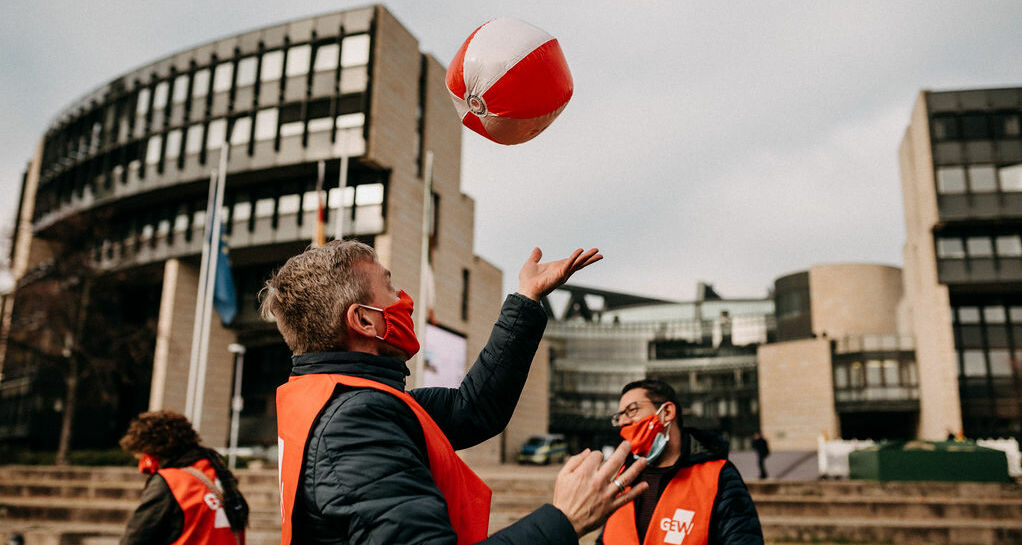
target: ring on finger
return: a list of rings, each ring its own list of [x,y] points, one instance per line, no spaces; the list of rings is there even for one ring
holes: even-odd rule
[[[619,492],[624,492],[625,488],[620,481],[616,478],[611,481],[611,483],[617,486],[619,490]]]

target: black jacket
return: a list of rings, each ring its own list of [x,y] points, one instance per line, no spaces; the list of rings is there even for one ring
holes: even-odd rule
[[[450,523],[445,502],[430,473],[423,433],[414,414],[399,398],[373,389],[354,389],[339,385],[310,431],[294,515],[294,544],[339,544],[356,543],[398,545],[408,543],[456,544],[457,538]],[[513,413],[546,324],[546,314],[538,303],[516,294],[507,297],[488,342],[458,389],[438,388],[415,389],[409,392],[436,422],[456,450],[471,447],[503,431]],[[320,373],[341,374],[369,379],[403,390],[408,369],[401,360],[355,352],[310,353],[293,357],[293,375]],[[488,544],[577,544],[577,537],[568,519],[561,511],[548,504],[484,541]]]
[[[720,471],[717,491],[710,517],[708,545],[761,545],[765,542],[755,505],[741,476],[735,466],[727,461]],[[728,453],[728,442],[715,433],[691,428],[685,428],[682,437],[682,455],[660,482],[661,486],[657,498],[661,494],[673,477],[680,469],[698,464],[716,460],[726,460]],[[602,530],[596,545],[618,545],[613,543],[604,544]]]
[[[184,513],[165,480],[160,474],[154,473],[148,477],[141,495],[141,501],[127,523],[125,532],[120,541],[120,545],[169,545],[179,538],[184,526]],[[231,521],[232,527],[240,530],[246,526],[248,518],[248,505],[238,489],[236,479],[224,465],[221,457],[216,453],[203,447],[198,447],[162,464],[167,468],[180,468],[190,466],[202,458],[210,461],[217,473],[225,500],[225,512]]]

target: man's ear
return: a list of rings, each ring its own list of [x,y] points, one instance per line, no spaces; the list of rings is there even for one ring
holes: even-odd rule
[[[351,304],[348,308],[345,317],[345,321],[348,331],[360,336],[374,338],[378,335],[374,323],[366,317],[365,313],[360,312],[361,308],[358,304]]]
[[[673,422],[677,419],[678,415],[677,409],[676,405],[672,402],[666,402],[663,412],[665,421]]]

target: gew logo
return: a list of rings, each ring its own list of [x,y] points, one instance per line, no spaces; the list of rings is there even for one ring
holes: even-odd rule
[[[677,508],[672,518],[663,518],[660,522],[660,529],[666,532],[664,543],[675,545],[680,545],[684,539],[693,530],[693,520],[695,512]]]

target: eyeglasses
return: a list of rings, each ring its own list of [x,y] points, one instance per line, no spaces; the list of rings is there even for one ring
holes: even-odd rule
[[[620,426],[620,420],[622,416],[626,416],[630,419],[634,418],[638,412],[640,403],[648,403],[652,405],[656,405],[650,401],[635,401],[626,406],[623,410],[612,414],[610,417],[611,424],[616,427]]]

